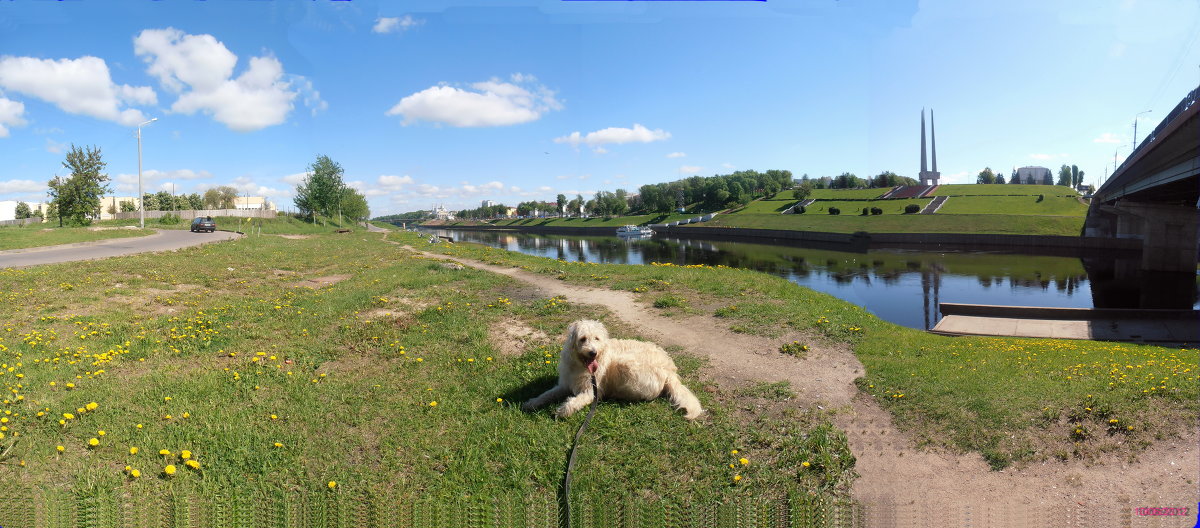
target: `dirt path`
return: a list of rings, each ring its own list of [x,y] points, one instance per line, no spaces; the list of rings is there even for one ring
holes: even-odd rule
[[[1195,513],[1200,457],[1196,434],[1184,440],[1158,445],[1141,455],[1138,463],[1129,464],[1114,458],[1090,466],[1080,462],[1055,462],[996,472],[977,453],[957,454],[916,448],[910,438],[898,430],[891,415],[852,384],[865,368],[847,347],[815,347],[804,360],[776,352],[785,340],[734,334],[707,316],[664,317],[636,301],[632,293],[578,286],[522,270],[403,248],[431,257],[452,260],[471,267],[513,277],[550,296],[563,295],[569,302],[601,305],[661,345],[679,345],[689,353],[709,359],[706,377],[733,386],[756,381],[788,381],[799,395],[798,404],[837,410],[834,421],[847,433],[859,476],[852,495],[866,506],[868,526],[958,527],[963,526],[1193,526],[1197,517],[1140,517],[1132,512],[1137,507],[1188,507]]]

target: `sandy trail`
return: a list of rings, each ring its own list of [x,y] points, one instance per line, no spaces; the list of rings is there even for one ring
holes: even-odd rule
[[[1188,438],[1158,444],[1142,454],[1133,465],[1114,458],[1090,465],[1077,461],[1048,463],[993,472],[978,453],[958,454],[915,447],[912,439],[897,428],[891,415],[852,383],[865,369],[848,347],[814,347],[803,360],[777,352],[784,340],[735,334],[709,316],[664,317],[636,301],[632,293],[576,286],[546,276],[471,260],[424,252],[404,246],[417,253],[512,277],[550,296],[563,295],[569,302],[601,305],[660,345],[677,345],[710,361],[703,376],[731,387],[758,381],[788,381],[798,394],[797,404],[837,410],[835,422],[848,436],[859,475],[851,494],[865,506],[867,526],[959,527],[964,526],[1192,526],[1196,521],[1197,477],[1200,472],[1200,452],[1195,431]],[[1190,507],[1190,517],[1139,517],[1132,509],[1141,507]]]

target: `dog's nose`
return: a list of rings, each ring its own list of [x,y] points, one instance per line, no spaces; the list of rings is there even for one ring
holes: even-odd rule
[[[594,351],[588,351],[587,353],[589,358],[593,360],[596,356],[598,354]]]

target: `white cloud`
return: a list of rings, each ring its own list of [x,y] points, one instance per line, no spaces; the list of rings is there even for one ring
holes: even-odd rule
[[[8,127],[23,126],[26,122],[21,115],[25,112],[23,103],[0,97],[0,138],[9,137],[9,132]]]
[[[402,176],[388,175],[382,175],[378,177],[378,184],[386,189],[393,190],[399,190],[402,186],[414,184],[414,179],[407,175]]]
[[[252,131],[283,123],[293,108],[293,101],[302,93],[304,103],[316,112],[327,107],[307,79],[301,76],[286,74],[280,61],[269,55],[251,58],[246,69],[237,78],[233,76],[238,57],[211,35],[190,35],[173,28],[143,30],[134,40],[134,50],[148,65],[147,72],[157,77],[164,88],[179,95],[170,111],[189,115],[199,111],[210,115],[217,121],[236,131]]]
[[[736,168],[733,164],[726,162],[727,163],[722,163],[722,167],[726,169],[730,169],[731,170]]]
[[[694,166],[684,165],[679,167],[679,172],[691,175],[698,174],[704,168],[699,166]]]
[[[68,145],[64,143],[57,142],[50,138],[46,138],[46,143],[45,150],[50,153],[59,154],[63,152]]]
[[[409,15],[405,15],[402,17],[380,17],[372,29],[373,32],[384,34],[398,31],[402,32],[424,23],[423,19],[416,19]]]
[[[33,193],[46,191],[47,187],[44,182],[38,182],[31,180],[9,180],[5,181],[0,181],[0,194],[17,193]]]
[[[559,175],[555,177],[558,180],[566,180],[571,178],[571,176],[569,175]]]
[[[535,121],[548,111],[562,109],[562,104],[554,98],[554,92],[541,85],[533,85],[534,77],[515,73],[512,82],[503,82],[496,78],[471,84],[468,90],[444,84],[428,88],[405,97],[384,113],[388,116],[403,116],[402,124],[407,125],[421,121],[444,124],[456,127],[484,127],[512,125]]]
[[[686,157],[686,154],[682,152],[673,152],[666,155],[667,158],[681,158]]]
[[[160,189],[170,191],[170,182],[178,180],[192,180],[213,178],[212,174],[207,171],[194,171],[190,169],[180,169],[168,171],[161,171],[153,169],[149,169],[142,172],[143,191],[150,189],[152,185],[160,184]],[[137,190],[138,177],[137,173],[129,174],[124,173],[116,175],[113,179],[116,183],[116,190],[121,193],[136,194]],[[182,192],[182,187],[177,184],[175,190],[176,194]],[[200,185],[201,188],[211,187],[216,185]],[[161,184],[166,184],[167,188],[162,188]]]
[[[643,143],[665,140],[671,137],[671,134],[660,129],[651,130],[639,124],[635,123],[632,128],[611,127],[591,132],[584,135],[577,131],[565,136],[554,138],[554,143],[565,143],[577,147],[581,144],[586,144],[598,150],[604,150],[600,146],[606,144],[620,144],[636,142]]]
[[[301,184],[308,175],[308,172],[301,172],[287,175],[280,178],[279,180],[284,183],[292,185],[297,185]]]
[[[1122,143],[1125,141],[1119,138],[1116,134],[1105,132],[1107,133],[1102,133],[1099,137],[1093,140],[1094,143],[1102,143],[1115,144]]]
[[[105,60],[91,56],[85,56],[78,59],[41,59],[30,57],[2,56],[0,60],[0,88],[28,95],[54,104],[67,113],[84,115],[132,126],[145,120],[141,111],[130,108],[122,108],[123,104],[156,104],[157,98],[152,88],[113,84]]]
[[[240,176],[232,182],[228,184],[238,190],[240,195],[249,196],[261,196],[269,198],[277,198],[292,196],[292,189],[277,189],[260,185],[250,177],[246,176]]]
[[[602,147],[598,146],[593,148],[593,151],[597,154],[603,154],[608,153],[608,150]]]

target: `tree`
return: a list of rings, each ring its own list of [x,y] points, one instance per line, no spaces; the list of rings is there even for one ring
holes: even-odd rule
[[[342,179],[343,170],[340,165],[324,155],[319,155],[314,163],[308,167],[308,171],[303,182],[296,187],[296,196],[294,203],[301,212],[313,218],[318,214],[328,217],[335,213],[345,185]]]
[[[158,201],[155,194],[146,193],[143,196],[142,202],[143,206],[143,210],[150,211],[156,210],[160,210]]]
[[[91,147],[79,148],[72,144],[63,163],[63,167],[70,170],[70,176],[66,178],[57,176],[48,183],[52,200],[61,226],[66,218],[72,225],[85,225],[90,223],[90,219],[100,214],[100,198],[109,191],[107,174],[102,173],[106,165],[102,158],[100,149]]]
[[[997,174],[995,183],[998,184],[1006,184],[1005,177],[1001,174]]]
[[[119,207],[121,212],[132,212],[137,210],[136,206],[134,201],[130,200],[125,200],[120,202]]]
[[[1047,185],[1053,185],[1054,181],[1050,172],[1048,170],[1044,175],[1043,179],[1042,184]]]
[[[1066,186],[1072,186],[1073,177],[1071,171],[1071,167],[1065,164],[1061,166],[1058,177],[1057,185]]]
[[[164,211],[171,211],[176,210],[175,198],[168,191],[160,191],[155,194],[155,202],[157,206],[157,210]]]
[[[23,219],[30,218],[32,214],[31,210],[28,204],[22,201],[16,205],[15,210],[15,219]]]
[[[988,166],[978,174],[977,180],[977,184],[993,184],[997,183],[995,173]]]
[[[236,207],[236,202],[239,192],[234,188],[230,186],[220,186],[206,190],[202,199],[202,207],[196,208],[221,209],[232,209]]]
[[[1071,186],[1077,189],[1083,184],[1084,171],[1080,171],[1076,165],[1071,165]]]
[[[200,194],[196,193],[192,193],[183,197],[186,201],[187,209],[197,210],[204,209],[204,203],[203,199]]]
[[[559,214],[565,214],[565,207],[568,201],[565,195],[560,193],[556,196],[557,210]]]
[[[369,206],[364,195],[360,194],[356,189],[349,187],[344,187],[341,199],[341,212],[344,217],[357,221],[365,219],[369,216]]]

